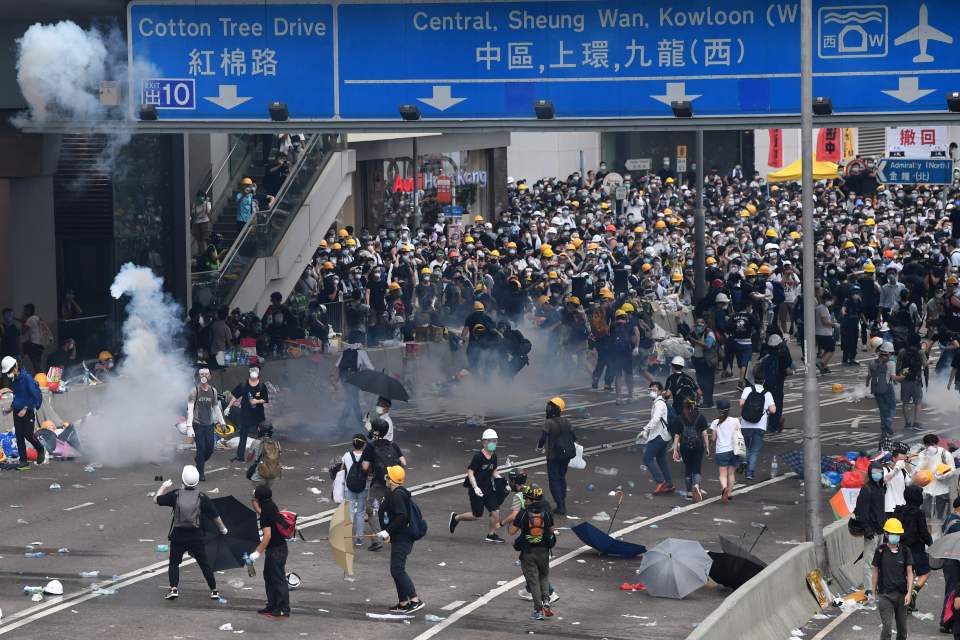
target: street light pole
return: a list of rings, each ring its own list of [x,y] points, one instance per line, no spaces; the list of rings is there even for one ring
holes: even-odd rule
[[[802,178],[802,283],[805,359],[803,431],[804,480],[806,540],[813,542],[818,566],[824,568],[826,559],[820,514],[821,491],[820,482],[820,460],[821,456],[815,337],[815,316],[816,300],[814,288],[815,252],[813,186],[813,111],[812,62],[812,0],[801,0],[801,156]]]
[[[694,273],[694,280],[695,286],[694,295],[695,301],[699,302],[706,294],[705,269],[705,231],[704,192],[704,132],[702,128],[697,128],[697,154],[696,181],[695,240]]]

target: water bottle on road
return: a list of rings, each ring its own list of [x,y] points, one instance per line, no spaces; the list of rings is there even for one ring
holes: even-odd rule
[[[772,459],[770,468],[771,474],[771,478],[777,477],[779,474],[779,466],[778,461],[776,456],[774,455]]]

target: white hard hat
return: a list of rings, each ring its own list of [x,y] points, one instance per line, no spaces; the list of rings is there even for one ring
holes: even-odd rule
[[[16,359],[11,356],[5,356],[0,363],[0,370],[3,374],[7,374],[17,363]]]
[[[891,354],[895,352],[894,347],[892,343],[888,342],[883,342],[880,347],[879,351],[882,353]]]
[[[720,293],[715,297],[715,302],[718,303],[722,304],[729,303],[730,301],[729,297],[725,294],[724,293]]]
[[[771,334],[768,338],[767,345],[771,347],[775,347],[780,346],[783,342],[783,338],[778,334]]]
[[[44,593],[50,595],[63,595],[64,589],[62,583],[58,580],[54,579],[47,583],[43,590]]]
[[[685,367],[685,361],[683,357],[678,355],[673,357],[671,361],[671,365],[674,366]]]
[[[488,428],[482,433],[481,440],[494,440],[498,439],[498,433],[493,429]]]
[[[286,578],[289,590],[294,590],[298,589],[301,585],[301,579],[298,574],[292,572],[287,574]]]
[[[183,483],[186,487],[196,487],[199,481],[199,473],[196,467],[192,465],[187,465],[183,467],[181,479]]]

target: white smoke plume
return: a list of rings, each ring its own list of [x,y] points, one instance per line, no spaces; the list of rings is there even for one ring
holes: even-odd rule
[[[29,111],[12,119],[13,124],[19,128],[63,121],[78,125],[80,130],[107,135],[108,144],[100,160],[102,170],[112,169],[119,150],[130,141],[131,134],[126,127],[118,127],[111,123],[129,117],[124,107],[128,88],[128,66],[126,46],[118,26],[84,29],[69,20],[53,24],[33,24],[17,42],[17,78],[19,86],[29,106]],[[121,107],[102,104],[100,96],[101,84],[106,81],[118,82]],[[152,75],[149,65],[141,61],[134,61],[135,76],[140,78]]]
[[[118,376],[107,383],[100,410],[85,422],[82,435],[85,452],[93,459],[108,465],[121,466],[147,462],[161,462],[173,458],[177,431],[171,427],[182,412],[191,387],[192,372],[175,341],[181,326],[181,309],[162,289],[163,281],[148,268],[128,263],[122,266],[111,287],[111,294],[116,300],[127,294],[131,298],[127,307],[128,316],[123,326],[124,358],[118,368]]]

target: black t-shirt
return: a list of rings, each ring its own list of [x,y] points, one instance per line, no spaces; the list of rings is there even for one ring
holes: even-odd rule
[[[682,415],[678,415],[669,420],[668,425],[668,430],[671,436],[680,436],[680,442],[681,446],[692,447],[703,447],[703,438],[702,433],[708,429],[708,424],[703,415],[698,413],[692,423],[688,423]]]
[[[202,523],[200,528],[172,528],[169,536],[170,542],[187,542],[199,540],[203,537]],[[205,517],[212,520],[218,518],[219,514],[212,502],[206,494],[201,494],[200,500],[201,518]],[[196,489],[178,489],[157,497],[156,501],[158,505],[174,508],[176,505],[177,497],[180,491],[193,491]]]
[[[277,524],[280,518],[278,509],[262,510],[259,519],[259,529],[270,527],[271,531],[271,535],[270,540],[267,545],[267,548],[273,548],[286,545],[286,541],[281,533],[277,530]]]
[[[246,425],[257,425],[266,420],[265,419],[264,405],[260,404],[255,406],[250,404],[251,399],[262,400],[269,403],[269,393],[265,385],[262,381],[255,386],[251,386],[247,380],[234,388],[231,393],[236,398],[242,400],[240,405],[242,418]]]
[[[385,486],[384,474],[386,470],[378,460],[378,457],[374,443],[368,443],[361,454],[360,463],[366,462],[370,464],[371,484],[374,485]],[[403,453],[397,444],[382,439],[374,442],[389,443],[377,445],[379,446],[392,449],[398,465]]]
[[[467,469],[473,470],[476,484],[479,488],[485,492],[493,490],[493,474],[498,464],[495,452],[489,459],[484,456],[483,452],[478,451],[474,455]],[[469,478],[465,478],[464,483],[464,487],[471,487]]]
[[[906,572],[906,566],[913,566],[913,558],[910,549],[903,545],[898,545],[898,549],[895,553],[888,545],[882,544],[876,551],[871,565],[879,568],[878,592],[881,594],[896,593],[903,595],[907,593]]]

